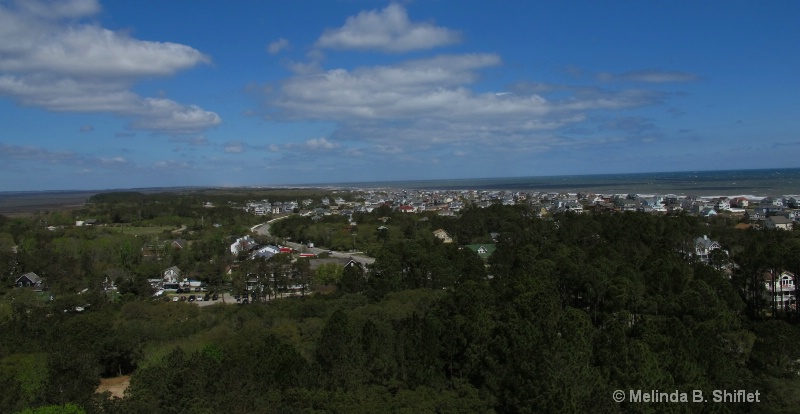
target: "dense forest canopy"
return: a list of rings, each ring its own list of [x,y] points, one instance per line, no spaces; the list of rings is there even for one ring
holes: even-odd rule
[[[398,213],[388,208],[342,216],[291,215],[272,224],[270,244],[288,238],[340,250],[360,250],[376,259],[369,266],[321,266],[312,274],[308,260],[277,255],[261,262],[233,256],[228,247],[233,239],[249,233],[251,227],[273,217],[256,217],[242,208],[254,194],[235,199],[223,194],[143,194],[131,192],[96,195],[83,210],[39,214],[24,218],[0,218],[0,388],[0,412],[118,413],[387,412],[759,412],[796,412],[800,397],[800,331],[796,307],[777,308],[766,294],[764,276],[784,272],[800,274],[800,231],[736,229],[734,219],[635,213],[563,214],[538,219],[528,206],[467,207],[458,217]],[[216,304],[202,308],[190,303],[154,300],[148,279],[175,265],[220,293],[237,289],[252,272],[285,273],[312,286],[308,294],[246,305]],[[709,399],[714,390],[759,391],[761,401],[720,403],[614,402],[614,390],[702,391]],[[130,386],[122,399],[95,392],[101,378],[130,374]],[[702,261],[693,252],[695,239],[705,236],[721,243],[723,250]],[[155,260],[142,254],[158,241],[187,238],[188,248],[160,252]],[[39,292],[13,286],[19,276],[30,272],[46,277],[47,291]],[[293,192],[258,196],[272,200],[310,198],[314,209],[329,194]],[[485,261],[466,245],[490,244],[496,249]],[[76,227],[67,223],[89,218],[101,220],[102,226]],[[444,243],[433,234],[439,228],[453,236],[454,243]],[[61,220],[62,227],[45,229]],[[109,279],[117,289],[108,292]]]

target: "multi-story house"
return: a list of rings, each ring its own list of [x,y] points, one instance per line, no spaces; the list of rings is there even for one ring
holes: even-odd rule
[[[795,279],[793,274],[787,271],[771,271],[764,274],[763,279],[766,290],[766,293],[770,306],[774,306],[778,309],[786,309],[795,306]]]
[[[698,237],[695,241],[695,250],[694,252],[696,257],[702,262],[707,263],[709,260],[710,255],[713,250],[716,250],[721,248],[720,244],[716,241],[709,239],[707,235],[702,236],[704,237]]]

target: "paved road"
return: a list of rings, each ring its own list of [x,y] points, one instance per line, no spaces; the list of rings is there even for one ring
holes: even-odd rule
[[[310,248],[303,244],[286,241],[285,245],[302,253],[311,253],[317,255],[324,252],[330,252],[331,257],[344,258],[351,258],[360,263],[366,265],[374,263],[375,259],[365,255],[361,252],[347,252],[333,251],[326,249],[316,247]],[[271,220],[261,225],[255,226],[250,230],[254,231],[260,235],[271,237],[269,230],[271,223],[289,216],[283,216]]]

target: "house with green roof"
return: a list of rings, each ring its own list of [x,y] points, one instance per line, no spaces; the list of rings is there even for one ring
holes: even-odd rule
[[[486,260],[493,254],[496,249],[495,244],[472,244],[464,246],[467,248],[477,253],[482,259]]]

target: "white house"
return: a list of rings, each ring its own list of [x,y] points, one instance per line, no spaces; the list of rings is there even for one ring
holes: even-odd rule
[[[708,238],[705,234],[703,237],[698,237],[695,241],[695,255],[703,262],[708,262],[710,255],[711,251],[722,248],[719,243]]]
[[[257,243],[249,235],[238,239],[230,246],[230,250],[232,254],[236,255],[244,251],[248,251],[256,247]]]
[[[162,279],[163,283],[179,283],[185,281],[180,275],[181,271],[177,266],[173,266],[166,269],[163,273]]]
[[[793,226],[793,220],[788,217],[784,216],[768,216],[764,222],[764,226],[769,229],[773,229],[792,230]]]
[[[793,274],[786,271],[780,272],[768,272],[764,274],[763,278],[767,296],[770,304],[775,303],[778,309],[783,309],[794,304],[795,283]]]
[[[438,238],[444,243],[452,243],[453,241],[450,235],[443,229],[438,229],[433,232],[434,236]]]

